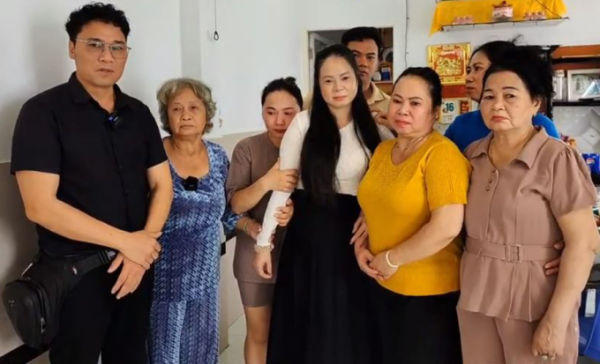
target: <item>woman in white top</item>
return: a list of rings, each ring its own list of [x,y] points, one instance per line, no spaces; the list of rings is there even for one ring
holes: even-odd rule
[[[314,96],[312,109],[297,114],[284,136],[280,149],[280,169],[300,169],[300,182],[292,196],[295,206],[295,213],[289,225],[282,249],[274,295],[267,361],[271,364],[285,363],[336,364],[371,363],[369,348],[374,346],[368,341],[370,328],[365,313],[367,306],[365,289],[368,282],[357,266],[350,241],[354,224],[360,211],[356,198],[357,187],[368,166],[369,158],[381,139],[360,87],[359,72],[352,53],[343,45],[335,45],[318,52],[315,63]],[[271,276],[271,248],[269,239],[277,223],[272,217],[277,207],[284,206],[290,193],[274,191],[268,205],[262,229],[257,239],[256,269],[262,277]]]

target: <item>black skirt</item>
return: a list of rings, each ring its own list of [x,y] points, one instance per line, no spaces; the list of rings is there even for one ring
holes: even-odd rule
[[[371,325],[367,285],[369,277],[361,272],[354,257],[353,246],[349,244],[352,234],[352,227],[359,214],[360,208],[355,196],[338,194],[329,208],[320,206],[309,201],[306,191],[298,190],[292,196],[294,203],[294,215],[290,223],[282,249],[274,295],[269,340],[267,364],[372,364],[372,348],[379,346],[370,334],[375,329]]]
[[[372,332],[378,344],[374,358],[373,364],[462,364],[459,330],[456,308],[459,292],[428,296],[407,296],[395,293],[380,285],[373,279],[369,284],[369,296],[371,304],[371,318],[377,328]]]

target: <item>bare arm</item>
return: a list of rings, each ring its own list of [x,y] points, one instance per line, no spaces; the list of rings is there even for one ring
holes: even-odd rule
[[[388,258],[391,263],[399,266],[423,259],[435,254],[452,242],[454,238],[460,234],[462,227],[464,216],[464,205],[460,204],[445,205],[432,211],[430,220],[424,225],[412,236],[400,244],[389,250]],[[371,266],[380,272],[385,278],[389,278],[396,270],[389,266],[385,258],[386,250],[376,255]]]
[[[562,254],[561,266],[558,274],[556,286],[547,310],[536,331],[533,349],[535,354],[554,354],[561,355],[564,344],[564,339],[568,324],[583,289],[587,281],[596,252],[600,245],[600,241],[591,208],[589,207],[567,213],[557,219],[559,225],[564,236],[565,248]],[[556,336],[558,336],[559,347],[546,346],[548,342],[552,344]]]
[[[232,211],[238,214],[243,213],[251,209],[257,205],[266,193],[273,190],[277,190],[285,192],[292,192],[297,184],[298,178],[298,174],[296,169],[279,170],[279,162],[276,162],[266,174],[248,187],[236,191],[232,197],[230,202]]]
[[[166,161],[149,168],[147,171],[147,177],[150,189],[150,200],[148,214],[144,230],[152,232],[161,232],[164,225],[169,214],[171,204],[173,197],[173,190],[172,181],[169,169],[168,162]]]
[[[390,260],[396,264],[403,265],[426,258],[438,252],[448,245],[461,232],[464,216],[464,205],[457,204],[443,206],[437,209],[432,212],[430,221],[422,227],[412,236],[401,244],[393,248],[390,254]]]
[[[235,192],[232,197],[230,203],[232,211],[239,214],[246,212],[255,206],[269,190],[264,182],[261,177],[256,182],[245,188]]]
[[[33,171],[17,171],[16,176],[17,182],[24,205],[27,218],[32,221],[57,234],[75,241],[85,242],[102,246],[122,252],[132,260],[146,268],[157,258],[160,248],[155,237],[149,234],[131,233],[113,227],[59,200],[56,195],[58,189],[60,178],[57,174]]]
[[[147,170],[147,178],[150,189],[150,201],[148,214],[144,230],[150,232],[159,233],[162,229],[165,222],[168,216],[173,196],[173,190],[171,177],[167,160],[152,167]],[[120,299],[133,292],[137,289],[142,279],[145,272],[144,268],[131,260],[124,257],[121,252],[113,261],[108,270],[109,273],[114,273],[122,264],[122,267],[118,278],[111,290],[111,294],[116,294],[116,298]]]

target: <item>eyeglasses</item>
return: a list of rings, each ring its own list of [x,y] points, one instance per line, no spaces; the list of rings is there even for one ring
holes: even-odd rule
[[[199,179],[195,177],[191,176],[190,176],[183,180],[182,179],[182,184],[185,190],[189,191],[193,191],[197,190]]]
[[[86,46],[85,48],[89,53],[94,55],[98,57],[102,54],[107,46],[113,58],[118,59],[123,59],[127,57],[128,53],[131,48],[124,43],[111,43],[109,44],[101,40],[97,39],[89,39],[77,38],[76,41],[84,42]]]

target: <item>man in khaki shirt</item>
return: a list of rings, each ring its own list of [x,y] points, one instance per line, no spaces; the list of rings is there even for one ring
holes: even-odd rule
[[[362,83],[362,91],[377,123],[388,126],[387,117],[387,113],[390,100],[389,96],[381,90],[371,81],[374,74],[378,69],[382,48],[382,41],[378,30],[373,27],[356,27],[346,31],[342,36],[341,42],[346,46],[354,53],[356,62],[359,68],[359,72]]]
[[[391,129],[387,120],[387,113],[390,100],[390,96],[377,87],[371,80],[375,72],[378,70],[382,47],[382,41],[378,30],[373,27],[355,27],[344,32],[340,41],[354,53],[356,62],[359,68],[359,73],[362,84],[362,90],[376,122]],[[306,97],[304,104],[307,110],[312,106],[312,93]]]

